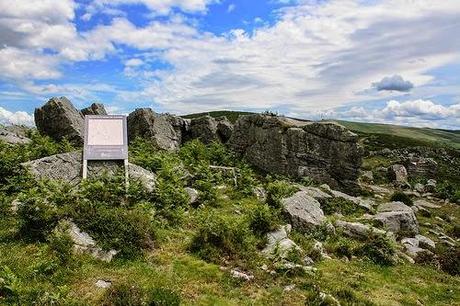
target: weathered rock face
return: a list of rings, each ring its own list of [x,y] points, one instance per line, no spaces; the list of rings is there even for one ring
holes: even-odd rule
[[[422,177],[425,178],[431,178],[435,177],[438,169],[438,165],[436,161],[431,158],[418,157],[414,157],[408,158],[403,161],[403,163],[407,170],[408,176],[412,178]]]
[[[332,186],[348,190],[357,189],[357,180],[362,159],[363,150],[358,144],[358,136],[338,124],[325,122],[301,122],[286,118],[262,115],[251,115],[242,117],[236,122],[232,136],[229,142],[229,146],[257,168],[268,172],[299,177],[308,176],[319,181],[326,182]]]
[[[10,144],[14,145],[17,144],[26,144],[31,142],[32,141],[28,138],[18,133],[13,132],[9,130],[6,128],[1,128],[0,126],[0,141]]]
[[[284,211],[290,220],[293,227],[299,230],[303,231],[307,231],[320,225],[325,219],[325,217],[319,202],[312,197],[308,195],[308,193],[304,191],[300,191],[290,197],[283,199],[281,202]]]
[[[208,115],[202,117],[191,119],[190,131],[190,135],[191,139],[198,139],[207,144],[211,143],[215,141],[225,143],[229,140],[232,134],[233,130],[233,126],[229,120],[226,117],[214,118]]]
[[[129,115],[127,119],[128,131],[128,137],[131,142],[134,138],[139,137],[151,140],[154,145],[161,149],[172,151],[178,150],[182,141],[182,134],[179,132],[182,128],[182,123],[185,127],[186,124],[184,119],[167,115],[162,115],[156,114],[151,108],[144,108],[140,109],[137,109]]]
[[[88,107],[81,110],[81,113],[84,115],[107,115],[107,113],[103,104],[99,103],[93,103],[92,105]]]
[[[82,165],[82,152],[70,152],[72,153],[67,153],[55,155],[32,161],[23,164],[24,167],[30,171],[32,175],[38,179],[42,179],[61,180],[69,183],[75,186],[81,181]],[[123,165],[116,161],[90,161],[88,165],[88,176],[89,178],[98,176],[104,173],[113,174],[122,169]],[[154,174],[137,165],[129,164],[129,177],[140,181],[148,191],[153,191],[156,182],[156,178]]]
[[[84,117],[82,113],[74,107],[70,101],[66,97],[57,98],[56,97],[50,99],[45,105],[39,108],[35,109],[35,123],[40,133],[47,135],[56,140],[60,140],[65,137],[74,144],[79,145],[83,145],[84,127]]]
[[[336,227],[342,230],[344,234],[350,237],[358,239],[364,239],[368,238],[370,234],[387,235],[387,232],[384,231],[368,225],[356,222],[349,222],[339,220],[335,222]]]

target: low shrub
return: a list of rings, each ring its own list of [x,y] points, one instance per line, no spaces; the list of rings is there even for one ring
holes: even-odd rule
[[[250,212],[249,219],[249,227],[255,235],[262,237],[267,233],[276,229],[277,221],[276,223],[276,218],[272,211],[271,211],[269,206],[265,204],[261,204],[263,205],[258,205],[255,209]]]
[[[321,206],[325,214],[330,215],[330,214],[339,213],[343,215],[346,215],[361,214],[365,212],[364,208],[363,208],[351,201],[347,200],[343,198],[337,198],[334,198],[326,200]]]
[[[282,199],[293,195],[298,189],[297,187],[288,182],[276,180],[276,181],[268,183],[266,188],[267,192],[267,199],[266,201],[269,206],[276,208],[280,208]]]
[[[145,305],[145,293],[137,285],[133,284],[132,285],[125,283],[116,283],[107,289],[105,294],[101,303],[104,306],[138,306]]]
[[[47,199],[38,195],[31,197],[25,197],[21,199],[21,204],[18,208],[19,227],[21,236],[27,239],[42,241],[48,236],[58,223],[60,216],[60,211],[54,204],[49,203]]]
[[[395,256],[396,250],[393,242],[387,237],[380,235],[373,234],[368,237],[364,244],[358,247],[354,250],[354,254],[366,257],[370,260],[375,263],[383,266],[387,266],[395,264]]]
[[[114,249],[120,251],[119,255],[126,258],[136,257],[145,248],[150,248],[155,237],[155,233],[153,224],[148,213],[140,209],[128,209],[121,207],[109,207],[87,201],[83,201],[79,203],[71,206],[68,214],[81,229],[87,232],[105,249]]]
[[[20,289],[22,284],[20,280],[8,266],[2,266],[0,270],[0,301],[3,300],[3,301],[12,303],[14,305],[19,301]]]
[[[405,204],[409,206],[413,205],[413,201],[412,200],[409,196],[402,192],[396,191],[398,192],[395,192],[391,195],[390,200],[391,201],[403,202]]]
[[[445,250],[439,251],[437,253],[440,266],[443,271],[451,275],[455,276],[459,276],[460,274],[460,247],[452,247]]]
[[[216,214],[209,214],[202,220],[197,232],[193,238],[190,246],[190,250],[202,258],[209,261],[216,262],[222,261],[223,257],[242,258],[250,256],[255,249],[254,237],[250,231],[247,222],[244,220],[233,217],[226,217]]]
[[[180,296],[175,292],[171,290],[164,288],[155,288],[150,291],[148,299],[148,305],[151,306],[179,306],[181,301]]]
[[[69,224],[65,222],[60,222],[57,226],[51,233],[48,237],[48,241],[50,248],[55,254],[59,260],[60,264],[65,266],[69,264],[72,260],[73,245],[73,241],[68,232]]]

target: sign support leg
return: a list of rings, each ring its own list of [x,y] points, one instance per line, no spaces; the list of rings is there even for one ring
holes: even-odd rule
[[[124,161],[125,177],[125,184],[127,190],[129,186],[129,168],[128,170],[129,166],[128,159],[125,159]]]
[[[82,174],[83,180],[87,179],[88,169],[88,161],[85,159],[83,159],[83,167]]]

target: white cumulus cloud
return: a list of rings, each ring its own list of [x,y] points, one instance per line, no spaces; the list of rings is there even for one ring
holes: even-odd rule
[[[9,111],[1,107],[0,108],[0,124],[7,125],[20,125],[33,126],[34,124],[33,116],[27,113],[22,111],[14,112]]]

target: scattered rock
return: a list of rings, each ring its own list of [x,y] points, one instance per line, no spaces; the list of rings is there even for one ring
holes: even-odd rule
[[[283,290],[283,292],[288,292],[293,290],[297,287],[296,286],[295,284],[290,284],[292,285],[285,286]]]
[[[285,262],[276,263],[275,266],[278,271],[282,271],[286,272],[295,273],[299,271],[309,274],[312,274],[318,270],[314,267],[308,266],[306,266],[285,261]]]
[[[294,228],[303,231],[307,231],[315,227],[320,225],[325,219],[324,213],[321,209],[320,203],[312,197],[308,195],[305,191],[299,191],[292,196],[281,201],[284,211],[287,215],[291,222]]]
[[[429,238],[422,235],[416,235],[415,238],[417,241],[419,246],[422,248],[434,250],[436,246],[434,241]]]
[[[59,98],[55,97],[49,100],[45,105],[39,108],[35,109],[34,117],[37,128],[40,133],[47,135],[56,140],[60,140],[66,138],[73,143],[77,145],[83,145],[84,127],[84,118],[82,113],[74,107],[68,99],[64,97]]]
[[[291,229],[291,225],[287,224],[289,225],[281,226],[278,230],[271,232],[266,235],[268,244],[266,246],[262,251],[265,256],[270,258],[276,255],[277,257],[282,258],[286,258],[292,250],[301,250],[299,246],[294,242],[288,238],[288,234],[290,233]]]
[[[436,209],[441,207],[441,206],[434,204],[423,199],[419,199],[419,200],[414,201],[414,206],[428,208]]]
[[[300,189],[299,190],[303,191],[308,195],[321,202],[327,199],[329,199],[333,197],[327,193],[323,191],[319,188],[313,187],[308,187],[300,185],[298,185],[296,186]]]
[[[196,204],[199,200],[199,192],[195,189],[188,187],[186,187],[185,190],[186,192],[189,196],[189,205],[191,205]]]
[[[6,129],[7,128],[1,128],[0,126],[0,141],[13,145],[22,144],[27,144],[31,142],[31,139],[28,138],[24,136],[13,132]]]
[[[361,176],[360,179],[363,182],[368,183],[372,183],[374,180],[373,172],[371,171],[364,171]]]
[[[233,278],[240,279],[245,281],[249,281],[255,278],[254,277],[252,274],[251,274],[243,272],[237,269],[232,269],[230,272],[230,273]]]
[[[428,178],[433,177],[436,175],[438,167],[438,163],[431,158],[427,158],[416,156],[411,156],[413,157],[406,158],[403,163],[407,170],[409,177],[414,178],[422,177],[423,178]]]
[[[407,182],[408,176],[406,168],[402,165],[398,164],[397,164],[390,166],[388,169],[388,175],[389,179],[398,184],[406,184]]]
[[[107,113],[103,104],[99,103],[93,103],[92,105],[88,107],[81,110],[81,112],[84,116],[89,115],[107,115]]]
[[[414,186],[414,190],[420,193],[423,193],[425,189],[425,186],[424,185],[420,183],[416,183]]]
[[[265,201],[267,197],[267,193],[265,189],[262,187],[258,186],[253,188],[253,193],[256,197],[259,200],[263,202]]]
[[[89,253],[95,258],[103,261],[110,262],[113,258],[119,251],[114,250],[104,251],[100,248],[99,248],[94,240],[90,235],[85,232],[81,231],[76,224],[70,221],[67,221],[68,227],[68,232],[71,238],[74,243],[74,251],[78,253]]]
[[[101,280],[97,280],[95,284],[96,287],[105,289],[109,288],[112,284],[112,282],[111,281]]]
[[[18,210],[18,209],[22,203],[18,200],[20,199],[16,199],[12,201],[10,208],[12,213],[16,214]]]
[[[413,235],[418,234],[419,230],[418,223],[415,215],[413,211],[410,207],[406,205],[401,202],[393,202],[389,203],[382,204],[377,208],[378,214],[374,216],[374,220],[378,221],[382,225],[390,231],[396,234],[405,235]]]
[[[337,198],[341,198],[354,203],[359,206],[367,210],[368,211],[372,211],[373,209],[372,205],[373,206],[374,204],[372,200],[364,200],[358,197],[351,196],[339,191],[334,190],[330,190],[330,192],[333,196]]]
[[[373,233],[381,235],[388,235],[388,233],[380,229],[378,229],[369,225],[364,224],[356,222],[348,222],[339,220],[335,222],[336,227],[342,230],[344,234],[350,237],[358,239],[365,239],[369,237],[369,234]]]
[[[230,148],[243,157],[254,166],[260,169],[271,173],[301,177],[307,176],[318,181],[326,182],[332,186],[354,191],[360,189],[356,182],[358,177],[363,151],[358,142],[358,136],[340,125],[329,122],[314,122],[298,121],[288,118],[258,114],[240,117],[236,123],[229,144]]]
[[[425,186],[424,191],[427,193],[432,193],[436,191],[436,188],[437,184],[436,180],[433,179],[429,179],[426,185]]]
[[[75,152],[59,154],[47,157],[22,164],[22,166],[29,170],[32,175],[38,179],[42,179],[61,180],[69,183],[74,186],[81,182],[82,160],[82,153],[77,151]],[[125,166],[115,161],[91,161],[88,165],[88,176],[89,178],[102,175],[103,173],[114,174]],[[130,179],[138,180],[143,184],[146,189],[151,191],[154,189],[156,181],[156,177],[153,173],[133,164],[129,164],[128,171]]]

